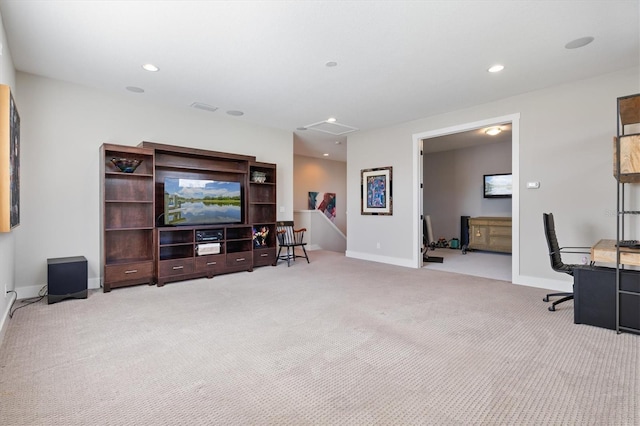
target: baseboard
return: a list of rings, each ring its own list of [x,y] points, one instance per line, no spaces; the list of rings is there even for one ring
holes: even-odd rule
[[[568,281],[549,279],[538,277],[526,276],[520,275],[518,276],[514,276],[512,280],[513,284],[526,286],[561,292],[573,292],[573,281]]]
[[[8,326],[11,306],[12,306],[16,299],[16,294],[11,292],[7,299],[7,303],[4,312],[0,316],[0,347],[4,340],[5,333]]]
[[[347,257],[370,261],[400,266],[406,267],[415,268],[414,261],[411,259],[398,258],[386,256],[374,255],[367,253],[356,252],[347,250],[344,255]]]
[[[17,292],[17,299],[24,299],[29,298],[38,297],[43,285],[37,285],[35,286],[18,287],[14,290]],[[99,289],[101,286],[101,277],[96,277],[88,279],[87,288],[90,289]]]

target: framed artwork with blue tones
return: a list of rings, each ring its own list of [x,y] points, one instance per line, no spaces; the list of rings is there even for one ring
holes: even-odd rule
[[[9,86],[0,84],[0,232],[8,232],[20,224],[20,118]]]
[[[383,167],[379,168],[365,169],[361,171],[361,215],[392,215],[392,167]]]

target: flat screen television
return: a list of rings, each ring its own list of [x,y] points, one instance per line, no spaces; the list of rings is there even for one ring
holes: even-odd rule
[[[164,224],[169,226],[180,225],[202,225],[242,223],[243,214],[242,209],[241,187],[240,182],[197,179],[189,179],[166,177],[164,181]]]
[[[494,174],[484,175],[483,182],[484,193],[484,198],[512,198],[512,173],[507,174]]]

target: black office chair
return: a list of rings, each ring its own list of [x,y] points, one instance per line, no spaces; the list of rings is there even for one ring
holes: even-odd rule
[[[565,273],[573,276],[573,269],[584,266],[580,264],[565,264],[562,260],[561,253],[577,253],[588,254],[590,247],[559,247],[555,231],[554,217],[552,213],[543,213],[544,230],[549,250],[549,255],[552,269],[555,271]],[[562,297],[553,302],[548,311],[555,311],[555,306],[566,301],[574,299],[574,293],[563,293],[555,293],[547,294],[543,299],[544,302],[549,302],[549,297]]]

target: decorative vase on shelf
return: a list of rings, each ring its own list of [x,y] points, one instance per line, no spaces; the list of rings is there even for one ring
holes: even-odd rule
[[[128,173],[133,173],[136,169],[142,162],[142,160],[135,159],[119,158],[113,157],[111,161],[121,172]]]

